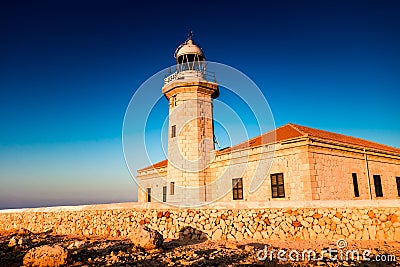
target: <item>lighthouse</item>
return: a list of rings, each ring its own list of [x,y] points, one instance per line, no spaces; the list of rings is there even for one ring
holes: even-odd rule
[[[174,55],[176,62],[173,73],[165,77],[162,92],[168,100],[169,105],[168,132],[168,158],[138,170],[137,180],[139,185],[138,196],[139,202],[165,202],[179,206],[198,206],[215,202],[244,202],[249,201],[264,202],[268,207],[273,201],[292,200],[306,201],[319,200],[340,200],[349,201],[361,199],[370,201],[384,199],[397,200],[400,195],[400,149],[353,137],[290,123],[286,124],[233,146],[214,151],[213,100],[219,96],[219,88],[214,75],[210,74],[203,51],[194,41],[191,33],[186,40],[177,48]],[[220,84],[226,84],[226,80],[220,79]]]
[[[214,75],[208,72],[204,54],[201,48],[194,41],[191,32],[188,37],[175,51],[176,71],[165,78],[162,92],[169,101],[169,119],[168,152],[167,181],[169,185],[169,202],[193,202],[199,203],[211,200],[213,192],[208,186],[211,182],[210,165],[214,158],[213,100],[219,96],[219,89]]]

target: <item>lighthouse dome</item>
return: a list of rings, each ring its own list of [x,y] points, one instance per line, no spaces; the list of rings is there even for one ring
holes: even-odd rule
[[[188,61],[189,62],[196,60],[199,61],[204,61],[205,57],[203,52],[201,48],[196,44],[194,42],[192,38],[192,34],[189,34],[189,35],[188,39],[177,48],[174,54],[174,56],[178,64],[181,64]]]
[[[181,56],[185,54],[195,54],[204,57],[204,54],[202,50],[198,45],[194,44],[193,40],[191,38],[189,39],[188,39],[176,49],[175,54],[175,58],[179,58]]]

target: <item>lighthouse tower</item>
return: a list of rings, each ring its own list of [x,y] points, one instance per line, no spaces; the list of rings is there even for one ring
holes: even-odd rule
[[[186,41],[177,48],[174,55],[176,62],[176,71],[169,76],[165,78],[162,92],[169,101],[169,122],[167,179],[170,189],[169,202],[188,203],[210,201],[213,193],[208,186],[212,179],[208,168],[214,157],[214,138],[212,100],[219,96],[219,90],[214,75],[210,75],[206,69],[205,56],[201,48],[195,44],[191,32]]]

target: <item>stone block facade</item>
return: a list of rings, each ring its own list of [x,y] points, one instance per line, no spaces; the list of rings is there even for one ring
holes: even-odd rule
[[[325,200],[335,200],[400,199],[400,150],[361,140],[348,137],[350,142],[356,141],[359,143],[353,144],[345,143],[340,140],[331,140],[319,138],[301,133],[301,135],[288,138],[254,146],[247,146],[239,145],[227,150],[215,151],[215,158],[206,171],[210,174],[210,182],[205,185],[210,201],[240,201]],[[282,174],[284,193],[280,198],[272,196],[272,186],[271,175]],[[233,200],[232,180],[241,177],[243,186],[243,198]],[[142,182],[143,172],[139,170],[138,175],[139,184],[144,188]],[[375,177],[379,177],[380,185],[375,185],[377,181]],[[331,133],[337,139],[344,137]],[[159,172],[157,168],[150,168],[155,173]],[[252,189],[252,183],[258,185],[256,189]],[[296,126],[284,125],[281,129]],[[172,174],[168,179],[172,182],[174,178]],[[167,197],[167,202],[173,202],[173,200]],[[278,128],[275,132],[278,136],[280,132]],[[189,196],[197,193],[190,191]],[[140,197],[139,197],[139,201],[147,201]],[[382,196],[378,195],[380,189]],[[159,195],[156,199],[162,199]],[[362,142],[367,142],[364,146]]]
[[[396,178],[400,176],[400,156],[395,154],[390,155],[381,151],[371,151],[360,149],[346,148],[336,144],[328,144],[315,142],[310,145],[309,153],[310,165],[310,176],[312,188],[313,199],[353,200],[366,199],[400,199]],[[373,177],[378,175],[381,179],[383,197],[377,196]],[[354,187],[353,176],[357,178],[359,196],[355,196]]]
[[[173,189],[169,188],[168,201],[175,202],[191,202],[196,203],[203,202],[210,198],[209,194],[204,189],[206,184],[210,182],[210,170],[207,166],[213,161],[214,149],[214,136],[212,106],[212,99],[218,95],[218,85],[200,78],[192,79],[178,80],[164,86],[162,90],[169,101],[169,126],[168,149],[168,161],[166,182],[170,184],[173,183]]]

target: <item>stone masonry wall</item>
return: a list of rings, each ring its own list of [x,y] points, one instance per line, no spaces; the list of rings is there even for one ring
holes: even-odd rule
[[[344,150],[343,148],[331,145],[326,145],[314,143],[310,148],[309,153],[310,162],[311,182],[314,200],[344,200],[371,199],[399,199],[397,190],[396,177],[400,177],[400,160],[398,157],[370,152],[367,153],[367,158],[369,177],[368,177],[364,151],[360,150],[350,149]],[[383,197],[376,197],[374,184],[373,175],[380,175],[382,184]],[[359,193],[360,197],[355,197],[352,173],[356,174],[358,182]],[[370,197],[368,179],[371,187],[371,195]]]
[[[218,90],[216,84],[200,81],[192,80],[190,81],[176,81],[163,87],[163,91],[170,101],[175,98],[170,106],[169,113],[168,161],[167,182],[175,182],[175,193],[169,196],[169,201],[176,202],[201,202],[206,200],[205,191],[198,187],[200,187],[210,180],[209,170],[205,168],[212,159],[210,153],[214,150],[212,100],[212,94]],[[172,127],[175,127],[175,136],[172,136]]]
[[[138,187],[138,202],[147,202],[147,191],[146,193],[147,188],[151,188],[152,201],[162,201],[163,191],[163,185],[168,187],[167,178],[167,167],[155,169],[149,169],[145,171],[142,171],[140,175],[140,179],[137,179]],[[169,190],[168,192],[167,194],[169,194]]]
[[[225,155],[218,156],[216,161],[211,166],[213,179],[218,180],[217,185],[218,196],[224,196],[218,201],[232,201],[232,178],[242,177],[243,181],[243,201],[267,201],[272,200],[276,201],[297,200],[312,200],[310,177],[310,173],[307,154],[307,148],[306,143],[298,143],[284,146],[277,144],[274,148],[273,152],[263,153],[264,157],[260,160],[260,148],[256,148],[246,151],[248,153],[247,157],[243,157],[243,164],[241,168],[236,168],[234,161],[220,161]],[[285,184],[285,198],[272,198],[271,187],[271,180],[270,175],[276,173],[283,173]],[[260,181],[260,185],[254,192],[250,192],[250,184],[254,178]],[[264,172],[256,171],[257,168],[264,168]],[[234,151],[232,158],[236,156]],[[225,195],[221,193],[227,191]],[[230,164],[228,168],[226,164]]]
[[[384,207],[315,207],[315,203],[310,207],[299,207],[295,208],[277,207],[268,208],[260,202],[249,206],[238,207],[226,205],[199,208],[181,209],[160,205],[138,205],[132,204],[133,208],[121,207],[115,209],[97,205],[90,206],[90,208],[74,209],[67,209],[53,208],[0,211],[0,231],[10,231],[16,229],[25,228],[33,232],[42,232],[52,229],[55,233],[65,235],[69,234],[88,235],[94,235],[106,237],[126,237],[132,227],[143,224],[162,233],[164,237],[174,239],[181,238],[223,240],[241,240],[278,239],[283,240],[310,239],[314,240],[321,239],[336,240],[340,238],[351,240],[369,239],[374,240],[393,240],[400,241],[400,203],[395,201]]]

